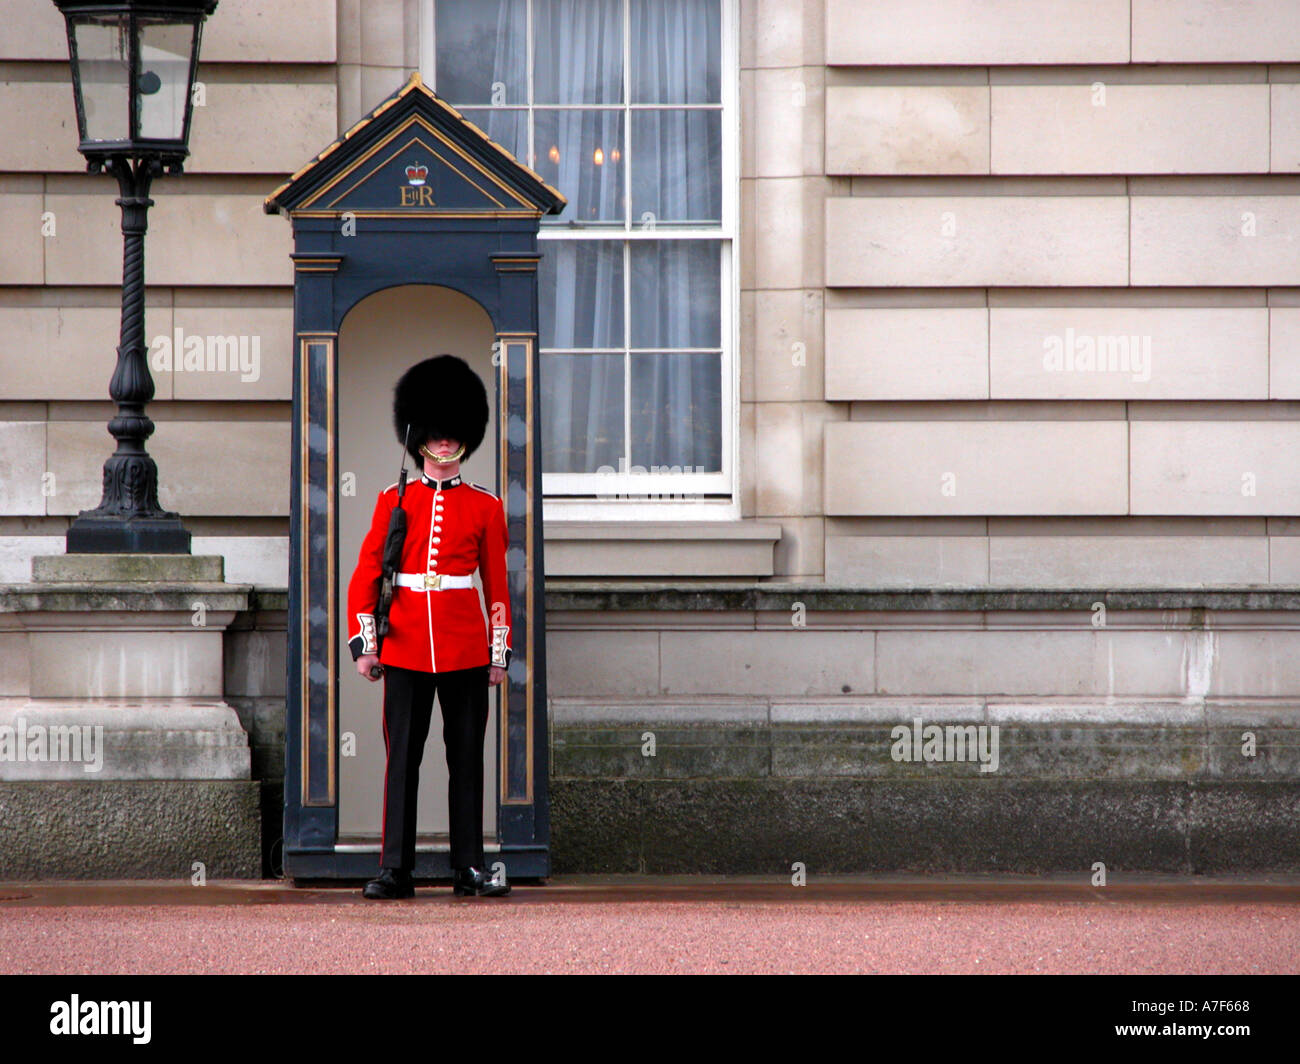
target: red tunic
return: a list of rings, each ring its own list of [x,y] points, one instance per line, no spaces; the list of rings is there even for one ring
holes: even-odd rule
[[[424,672],[446,672],[491,664],[504,666],[509,662],[511,619],[506,563],[507,531],[502,501],[493,493],[455,477],[441,482],[423,476],[409,483],[402,502],[408,518],[401,567],[402,573],[465,576],[479,570],[491,624],[491,633],[474,587],[424,591],[398,585],[394,588],[387,635],[382,642],[381,663]],[[382,554],[392,508],[397,504],[396,484],[381,492],[348,589],[349,645],[354,659],[376,651],[374,615],[382,580]]]

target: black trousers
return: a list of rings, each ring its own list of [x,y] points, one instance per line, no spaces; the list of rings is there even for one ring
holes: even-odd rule
[[[387,754],[381,867],[413,870],[415,861],[416,819],[419,770],[429,729],[435,692],[438,697],[444,722],[443,733],[449,772],[450,863],[453,868],[483,867],[483,752],[488,712],[488,665],[469,669],[434,673],[384,666],[384,732]]]

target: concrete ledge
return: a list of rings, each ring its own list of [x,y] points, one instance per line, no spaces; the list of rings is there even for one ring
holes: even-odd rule
[[[256,878],[261,876],[259,782],[244,780],[130,781],[98,780],[87,783],[69,781],[0,783],[0,880],[89,879],[192,879],[199,861],[206,878]]]
[[[0,614],[115,611],[136,612],[192,612],[195,603],[201,601],[206,609],[214,611],[244,611],[248,609],[251,587],[212,582],[172,583],[88,583],[82,584],[59,583],[0,585]]]
[[[248,738],[235,709],[227,703],[162,698],[136,702],[82,699],[0,700],[0,781],[196,780],[250,779],[250,754]]]
[[[1209,610],[1300,611],[1300,586],[1231,589],[1177,588],[1060,589],[1044,588],[975,588],[879,590],[835,587],[822,584],[766,584],[754,585],[698,584],[686,587],[669,584],[560,581],[548,578],[546,601],[547,611],[777,611],[789,613],[793,601],[803,602],[807,611],[1022,611],[1089,610],[1099,601],[1109,610]]]
[[[288,607],[288,592],[286,588],[257,586],[249,589],[249,609],[256,613],[287,613]],[[280,618],[281,627],[287,622],[287,618]]]
[[[782,534],[781,525],[771,522],[573,522],[550,522],[545,529],[546,570],[553,575],[576,577],[609,576],[720,577],[733,576],[754,577],[771,576],[774,571],[774,549]]]
[[[552,541],[649,541],[671,540],[678,541],[774,541],[781,537],[781,527],[778,522],[741,521],[653,522],[628,522],[554,521],[545,526],[545,538],[548,544]]]
[[[224,558],[219,555],[139,554],[108,554],[67,553],[53,555],[33,556],[32,573],[34,583],[123,583],[134,582],[157,583],[221,583],[224,578]]]
[[[1300,783],[1121,781],[932,780],[772,780],[590,781],[552,780],[552,858],[556,873],[725,874],[789,874],[794,861],[804,861],[809,874],[887,872],[1036,874],[1065,871],[1087,878],[1095,862],[1104,862],[1108,872],[1141,871],[1187,874],[1299,871],[1300,867]]]
[[[789,613],[793,600],[802,601],[809,611],[1017,611],[1090,610],[1098,602],[1113,610],[1198,610],[1300,611],[1300,585],[1214,589],[1200,588],[1028,588],[1000,587],[881,589],[798,583],[723,583],[693,582],[686,587],[674,582],[576,580],[550,575],[545,582],[547,612],[624,611],[650,610],[660,612],[709,610],[730,611],[760,610]],[[287,611],[288,590],[271,587],[240,588],[247,598],[248,609],[259,611]],[[5,596],[24,592],[32,585],[0,586],[0,612],[4,611]]]

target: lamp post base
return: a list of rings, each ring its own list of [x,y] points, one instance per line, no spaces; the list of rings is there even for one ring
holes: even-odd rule
[[[66,552],[72,553],[116,554],[121,553],[166,554],[189,554],[191,550],[191,533],[183,527],[178,515],[163,515],[123,519],[119,517],[96,517],[93,511],[85,511],[75,519],[66,533]]]

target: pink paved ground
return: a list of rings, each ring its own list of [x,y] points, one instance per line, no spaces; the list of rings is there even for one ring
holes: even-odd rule
[[[1101,890],[1038,882],[840,882],[797,888],[775,882],[640,881],[553,880],[549,886],[517,886],[511,898],[453,900],[445,887],[422,888],[414,900],[392,903],[364,902],[355,889],[294,889],[278,884],[222,884],[203,887],[150,884],[11,885],[0,887],[0,972],[11,973],[623,973],[1295,973],[1300,970],[1300,884],[1163,882]]]

